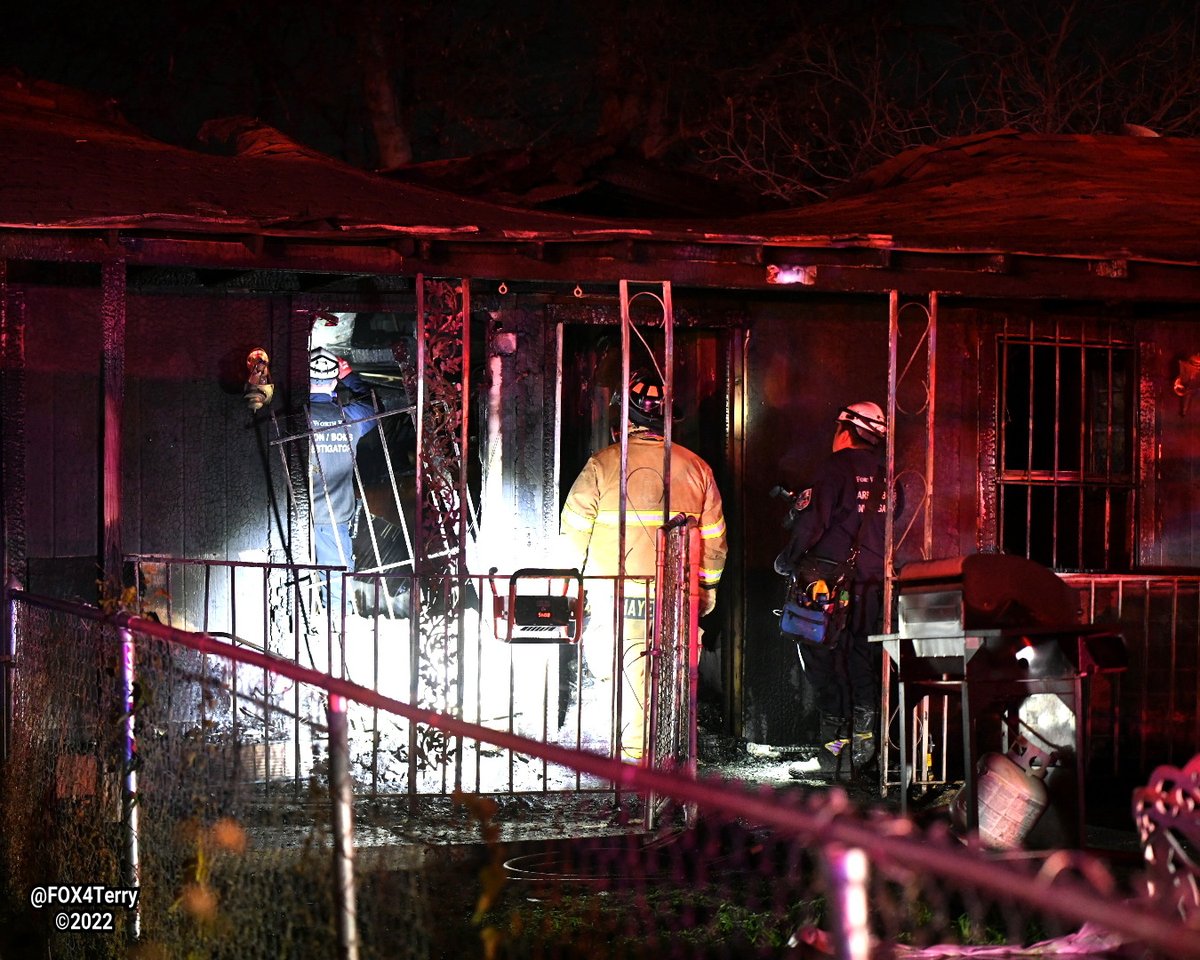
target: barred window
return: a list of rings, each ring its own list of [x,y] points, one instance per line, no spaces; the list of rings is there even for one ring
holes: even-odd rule
[[[999,344],[999,535],[1004,552],[1026,557],[1060,571],[1122,571],[1130,569],[1134,539],[1135,357],[1132,347],[1123,344],[1051,342],[1004,337]]]

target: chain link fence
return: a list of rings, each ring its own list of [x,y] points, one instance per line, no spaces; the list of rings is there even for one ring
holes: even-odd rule
[[[10,749],[4,766],[5,957],[19,936],[23,955],[87,957],[221,957],[518,958],[878,956],[931,957],[1016,949],[1112,955],[1119,945],[1139,956],[1200,957],[1200,932],[1181,910],[1178,884],[1151,883],[1138,869],[1121,872],[1072,850],[1004,857],[881,811],[858,810],[841,790],[753,789],[728,781],[620,762],[607,755],[491,729],[220,638],[17,593]],[[354,704],[407,723],[428,725],[451,744],[469,739],[608,785],[609,792],[372,794],[365,773],[347,762],[363,746],[352,724]],[[68,885],[138,890],[137,906],[33,904],[34,891]],[[270,717],[293,721],[298,705],[310,762],[302,777],[270,747]],[[340,768],[353,792],[353,833],[340,831],[350,808],[339,800]],[[112,930],[74,927],[87,914],[112,915]],[[650,795],[663,799],[652,829],[639,798]]]

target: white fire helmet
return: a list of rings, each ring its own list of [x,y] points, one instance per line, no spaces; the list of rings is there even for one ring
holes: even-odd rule
[[[310,348],[326,348],[336,355],[345,355],[351,346],[357,314],[345,312],[315,311],[312,315],[311,329],[309,342]]]
[[[320,394],[325,393],[332,394],[336,388],[339,366],[337,357],[329,351],[323,348],[317,348],[310,351],[310,393]]]
[[[836,418],[838,422],[846,422],[860,437],[873,445],[877,444],[885,438],[887,433],[886,417],[882,409],[875,402],[865,401],[851,404],[841,409]]]

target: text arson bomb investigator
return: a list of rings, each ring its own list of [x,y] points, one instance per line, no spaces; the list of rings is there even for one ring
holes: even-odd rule
[[[342,567],[351,572],[355,569],[352,524],[356,514],[356,500],[354,486],[354,457],[357,444],[375,425],[369,387],[347,362],[322,347],[311,350],[309,367],[310,379],[309,414],[313,448],[310,466],[314,497],[313,504],[314,553],[317,564]],[[342,603],[341,575],[329,576],[331,588],[325,598],[336,615],[340,615]],[[337,395],[339,385],[349,393],[344,401]]]

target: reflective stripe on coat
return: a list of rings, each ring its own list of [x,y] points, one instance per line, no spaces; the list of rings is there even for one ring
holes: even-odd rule
[[[560,531],[572,559],[585,575],[612,576],[619,573],[618,554],[620,510],[620,443],[609,446],[591,457],[573,484],[561,514]],[[657,531],[663,522],[663,482],[664,440],[659,436],[643,429],[629,434],[626,527],[626,576],[651,577],[655,576]],[[670,517],[683,512],[698,519],[701,539],[700,584],[714,587],[720,579],[727,554],[726,533],[721,498],[710,466],[693,452],[673,442],[671,461]]]

